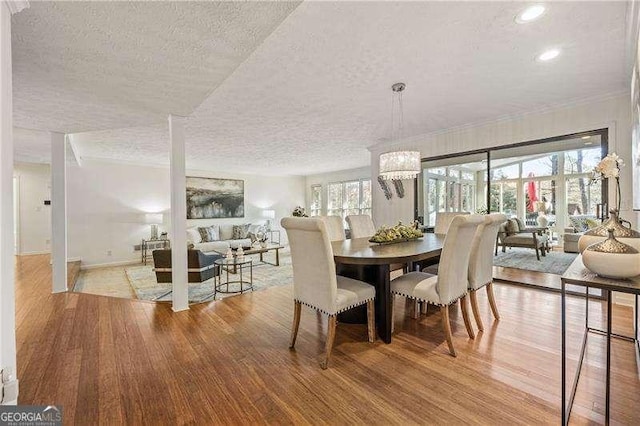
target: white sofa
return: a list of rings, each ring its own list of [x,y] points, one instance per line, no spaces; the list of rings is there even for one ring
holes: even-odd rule
[[[251,238],[237,239],[233,239],[233,228],[234,224],[223,224],[219,226],[219,240],[207,242],[202,240],[197,227],[192,227],[187,229],[187,240],[189,244],[193,244],[194,249],[202,251],[203,253],[218,252],[226,252],[230,247],[236,249],[239,247],[247,248],[252,246],[252,242]],[[252,223],[249,229],[254,231],[256,227],[264,225],[257,223]]]

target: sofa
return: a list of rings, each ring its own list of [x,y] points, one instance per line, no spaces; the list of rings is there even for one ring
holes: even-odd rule
[[[581,236],[589,229],[600,224],[600,222],[595,215],[573,215],[569,217],[569,226],[566,227],[564,231],[563,242],[563,251],[567,253],[579,253],[578,243]]]
[[[226,252],[230,248],[235,249],[242,247],[243,249],[250,248],[257,238],[259,234],[267,231],[266,226],[261,221],[256,223],[211,225],[196,227],[191,227],[187,229],[187,242],[191,248],[207,253],[215,252],[222,253]]]

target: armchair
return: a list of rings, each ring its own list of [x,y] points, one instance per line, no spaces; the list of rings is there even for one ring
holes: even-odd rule
[[[187,254],[188,266],[188,283],[198,283],[206,281],[220,274],[219,267],[214,264],[214,261],[222,257],[221,255],[213,254],[205,254],[199,250],[190,249]],[[171,252],[170,248],[165,250],[157,250],[153,251],[154,269],[158,283],[172,283]]]
[[[510,219],[499,227],[496,239],[495,255],[497,255],[499,246],[502,247],[502,253],[506,252],[506,247],[514,247],[533,248],[536,253],[537,260],[540,260],[540,255],[545,256],[550,249],[549,244],[549,236],[546,228],[529,227],[525,227],[520,219]]]

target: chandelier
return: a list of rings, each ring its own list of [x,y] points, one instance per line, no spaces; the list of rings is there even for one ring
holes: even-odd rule
[[[381,154],[379,158],[379,176],[385,180],[394,180],[413,179],[417,177],[421,170],[421,161],[420,152],[416,151],[395,151]],[[396,83],[392,85],[393,96],[392,94],[392,110],[391,114],[392,134],[392,141],[402,139],[403,124],[403,112],[402,93],[406,86],[404,83]],[[398,126],[397,130],[395,129],[394,114],[396,99],[398,106]]]

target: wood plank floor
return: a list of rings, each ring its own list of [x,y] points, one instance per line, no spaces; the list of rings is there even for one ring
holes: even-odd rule
[[[74,293],[50,295],[51,268],[45,255],[17,259],[17,338],[21,404],[62,404],[66,424],[243,424],[254,423],[303,424],[558,424],[560,413],[560,298],[558,294],[503,284],[494,285],[503,320],[493,323],[484,293],[479,297],[486,329],[473,340],[468,339],[459,310],[452,311],[454,341],[459,357],[449,357],[437,309],[416,321],[405,316],[403,300],[396,300],[396,332],[392,344],[367,343],[365,326],[339,324],[334,353],[328,371],[319,369],[327,320],[304,308],[295,352],[287,349],[292,316],[291,287],[285,286],[194,306],[189,311],[173,313],[168,305]],[[632,343],[613,341],[612,421],[623,424],[640,424],[640,386]],[[602,423],[604,408],[604,339],[594,335],[589,346],[572,420],[573,424]],[[583,299],[569,298],[571,367],[575,367],[582,331]],[[615,307],[614,330],[631,334],[631,308]],[[590,306],[592,324],[599,325],[605,316],[602,302],[594,301]]]

